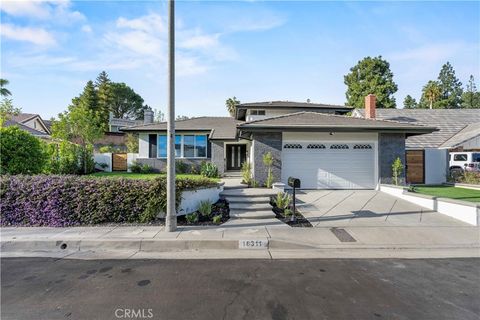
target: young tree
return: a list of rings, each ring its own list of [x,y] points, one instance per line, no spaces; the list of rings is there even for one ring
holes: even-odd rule
[[[144,99],[131,88],[124,83],[117,83],[113,82],[111,85],[113,98],[111,109],[113,113],[115,118],[142,119],[143,119],[143,108]]]
[[[21,111],[21,109],[13,106],[12,99],[10,99],[4,98],[0,103],[0,128],[4,126],[3,125],[6,121],[10,119],[11,115],[18,115]]]
[[[377,108],[396,108],[396,102],[393,94],[399,89],[393,80],[393,73],[391,72],[389,63],[380,56],[377,57],[367,57],[360,61],[355,66],[350,69],[350,73],[344,76],[344,82],[347,86],[346,96],[347,100],[347,105],[353,106],[359,108],[364,108],[364,98],[369,94],[375,94],[377,98]]]
[[[97,105],[96,93],[93,86],[93,82],[89,81],[80,96],[73,99],[71,104],[66,112],[59,114],[59,120],[52,123],[52,136],[58,138],[78,143],[82,149],[82,155],[83,173],[88,173],[91,168],[93,147],[94,141],[103,136],[104,131],[100,116],[96,107]]]
[[[111,109],[113,100],[113,94],[112,83],[107,74],[104,70],[98,76],[95,82],[95,87],[97,91],[98,105],[98,109],[101,120],[105,127],[104,128],[105,132],[108,129],[109,113]]]
[[[438,100],[441,95],[441,89],[438,82],[436,81],[430,81],[423,87],[422,94],[422,98],[421,100],[425,106],[425,102],[428,102],[429,109],[433,109],[434,107],[434,103]]]
[[[417,108],[417,103],[415,99],[409,95],[407,95],[404,100],[403,104],[405,109],[412,109]]]
[[[235,96],[231,98],[228,98],[225,103],[227,109],[231,116],[234,117],[235,115],[235,106],[241,103],[240,102]]]
[[[480,108],[480,92],[477,92],[474,76],[472,75],[471,74],[465,91],[462,96],[462,107],[467,108]]]
[[[438,81],[441,92],[440,96],[437,103],[437,108],[461,108],[462,94],[463,93],[462,84],[455,75],[455,72],[451,64],[448,62],[442,66],[442,67],[438,77]]]
[[[153,109],[154,113],[154,122],[165,122],[165,113],[164,113],[159,109]],[[147,105],[145,105],[145,108],[149,108],[149,106]]]
[[[11,96],[11,92],[6,88],[4,87],[7,86],[9,83],[10,82],[6,79],[0,79],[0,95],[3,97]]]

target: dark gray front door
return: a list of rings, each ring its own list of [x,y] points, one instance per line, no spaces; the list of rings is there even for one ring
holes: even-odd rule
[[[241,168],[242,163],[246,160],[246,145],[244,144],[233,144],[231,145],[227,145],[226,149],[227,163],[227,170],[240,170]]]

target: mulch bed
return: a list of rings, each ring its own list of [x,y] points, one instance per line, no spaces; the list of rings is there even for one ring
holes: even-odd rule
[[[297,210],[295,215],[296,219],[292,222],[290,216],[285,216],[283,210],[275,206],[273,207],[273,211],[275,214],[277,219],[292,227],[299,227],[304,228],[313,227],[311,223]]]
[[[195,223],[189,223],[187,220],[185,215],[179,216],[177,218],[177,225],[182,226],[217,226],[222,224],[229,220],[230,216],[229,215],[229,208],[228,203],[224,200],[220,200],[212,205],[212,214],[207,217],[202,216],[199,212],[198,214],[199,220]],[[217,215],[222,215],[221,222],[217,224],[212,221],[212,218]]]

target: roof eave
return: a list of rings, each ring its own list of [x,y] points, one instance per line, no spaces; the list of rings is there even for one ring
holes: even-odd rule
[[[321,132],[329,132],[333,131],[340,132],[379,132],[400,133],[423,134],[430,133],[439,130],[431,127],[413,128],[403,127],[372,127],[338,126],[258,126],[254,126],[242,125],[237,127],[243,131],[301,131],[310,132],[314,131]]]

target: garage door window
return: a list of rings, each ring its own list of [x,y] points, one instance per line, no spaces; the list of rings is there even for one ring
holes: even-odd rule
[[[325,145],[321,144],[309,144],[307,147],[307,149],[324,149],[326,148]]]
[[[300,144],[285,144],[284,147],[284,149],[302,149],[302,145]]]
[[[369,144],[358,144],[354,145],[353,149],[372,149],[372,146]]]
[[[334,144],[330,146],[330,149],[349,149],[349,146],[346,144]]]

